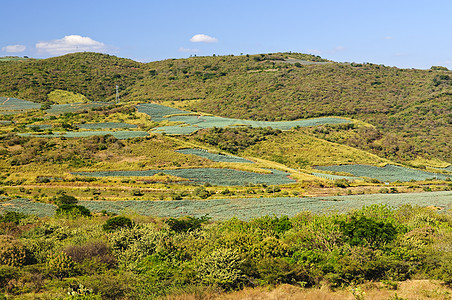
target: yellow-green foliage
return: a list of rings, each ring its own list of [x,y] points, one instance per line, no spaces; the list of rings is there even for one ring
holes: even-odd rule
[[[63,252],[58,252],[60,253],[54,253],[48,256],[47,263],[47,267],[52,274],[58,278],[62,278],[70,276],[74,274],[75,270],[75,262],[72,260],[73,259]]]
[[[10,237],[4,235],[0,235],[0,265],[17,266],[21,266],[25,263],[26,257],[26,252],[24,246],[18,241]]]
[[[81,94],[63,90],[57,89],[48,94],[48,100],[58,104],[65,104],[74,103],[89,102],[89,101],[85,96]]]
[[[275,161],[296,168],[305,168],[310,166],[321,165],[352,164],[365,164],[376,165],[388,163],[388,161],[370,153],[347,146],[333,143],[313,137],[293,129],[292,131],[283,133],[278,136],[269,138],[268,140],[260,142],[253,146],[243,151],[243,155],[259,157],[269,160]]]

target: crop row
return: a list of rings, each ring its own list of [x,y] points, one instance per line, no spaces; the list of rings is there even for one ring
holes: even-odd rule
[[[220,199],[211,200],[145,201],[132,200],[128,201],[79,201],[79,203],[94,212],[100,212],[104,210],[118,214],[125,213],[136,213],[142,215],[148,215],[160,217],[178,217],[187,215],[199,217],[207,215],[214,220],[225,220],[234,217],[244,220],[248,220],[266,215],[286,215],[291,217],[302,211],[310,211],[314,213],[323,214],[337,212],[345,213],[351,210],[375,204],[385,204],[394,207],[405,205],[422,206],[434,206],[446,209],[451,209],[451,192],[431,192],[427,193],[385,194],[377,194],[342,196],[314,197],[310,198],[288,197],[262,198]],[[37,203],[24,199],[13,199],[0,204],[0,211],[5,210],[18,211],[28,214],[35,214],[39,216],[52,216],[55,211],[55,206],[49,204]]]
[[[302,120],[288,121],[259,121],[245,120],[212,116],[193,115],[193,113],[155,104],[141,104],[137,106],[139,112],[145,113],[151,116],[154,121],[160,121],[165,120],[187,124],[193,127],[187,127],[173,126],[158,127],[153,130],[160,131],[170,134],[186,134],[191,133],[199,129],[203,129],[217,127],[246,126],[257,127],[270,127],[275,129],[286,130],[297,126],[306,127],[328,124],[350,123],[350,121],[342,118],[319,118]]]
[[[102,123],[88,123],[75,125],[78,127],[82,129],[107,129],[126,128],[137,128],[137,125],[119,122],[106,122]]]
[[[217,154],[211,153],[205,150],[201,149],[181,149],[175,151],[181,153],[185,154],[189,154],[199,156],[217,162],[223,162],[242,163],[254,163],[251,161],[240,157],[229,155]]]
[[[0,111],[16,111],[34,109],[38,109],[42,106],[40,104],[29,101],[19,99],[15,98],[0,97]]]
[[[314,172],[311,173],[311,174],[318,177],[323,178],[330,180],[334,180],[345,179],[351,181],[361,180],[363,179],[359,177],[349,176],[345,176],[329,174]]]
[[[444,174],[428,172],[420,170],[411,169],[399,166],[391,165],[387,165],[383,167],[379,167],[368,165],[362,165],[357,164],[353,165],[347,165],[325,166],[319,166],[315,169],[337,172],[344,172],[352,174],[353,176],[374,178],[382,181],[391,182],[398,181],[405,182],[413,180],[419,181],[424,180],[435,178],[436,179],[444,180],[451,176]]]
[[[152,176],[160,172],[170,175],[186,179],[198,184],[208,183],[212,185],[223,186],[243,186],[249,184],[258,184],[277,185],[297,182],[287,176],[291,174],[277,170],[271,170],[272,174],[263,174],[224,168],[189,168],[187,169],[159,170],[133,171],[112,171],[90,172],[75,172],[74,175],[78,175],[99,177],[116,176]]]
[[[151,117],[153,121],[159,122],[167,119],[164,117],[167,116],[178,114],[185,114],[190,113],[192,112],[183,111],[178,109],[160,105],[156,104],[152,104],[146,103],[148,104],[141,104],[137,105],[138,112],[147,114]]]

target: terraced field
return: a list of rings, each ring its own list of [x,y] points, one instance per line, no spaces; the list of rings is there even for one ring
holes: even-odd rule
[[[139,177],[152,176],[158,173],[163,173],[185,179],[197,184],[202,184],[207,183],[218,186],[243,186],[249,184],[256,184],[277,185],[295,183],[296,181],[288,177],[291,174],[277,170],[271,170],[272,174],[263,174],[224,168],[190,168],[188,169],[160,170],[132,171],[112,171],[90,172],[75,172],[72,174],[76,175],[96,177],[121,176],[133,177],[137,176]]]
[[[379,167],[367,165],[338,165],[334,166],[319,166],[315,169],[336,172],[345,172],[353,175],[353,176],[374,178],[381,181],[392,182],[398,181],[405,182],[413,180],[420,181],[435,178],[435,179],[446,180],[446,178],[451,178],[452,176],[445,174],[428,172],[420,170],[411,169],[399,166],[391,165],[387,165],[383,167]]]
[[[120,214],[124,213],[146,215],[161,217],[178,217],[187,215],[199,217],[207,215],[214,220],[225,220],[235,217],[244,220],[248,220],[266,215],[286,215],[291,217],[302,211],[310,211],[318,214],[337,213],[345,213],[351,210],[375,204],[384,204],[394,207],[405,205],[422,206],[433,206],[448,209],[452,209],[452,192],[411,193],[405,194],[385,194],[338,196],[305,198],[291,197],[260,198],[226,199],[207,200],[151,201],[79,201],[79,203],[94,212],[100,212],[104,210]],[[37,203],[24,199],[14,199],[0,203],[0,211],[5,210],[18,211],[28,214],[36,214],[40,216],[52,216],[55,211],[55,206],[49,204]]]
[[[119,122],[105,122],[103,123],[90,123],[80,124],[76,125],[81,129],[93,130],[94,129],[120,129],[127,128],[125,129],[137,128],[137,125]]]
[[[16,98],[0,97],[0,113],[5,114],[13,113],[17,113],[29,110],[35,109],[39,109],[41,106],[40,104],[29,101],[18,99]]]
[[[154,131],[169,134],[189,134],[197,130],[202,129],[217,127],[250,126],[253,127],[271,127],[275,129],[286,130],[299,126],[304,127],[315,126],[325,124],[333,124],[350,123],[350,121],[342,118],[319,118],[302,120],[288,121],[276,121],[272,122],[268,121],[257,121],[236,119],[211,116],[206,116],[163,106],[156,104],[141,104],[137,106],[139,112],[146,113],[155,121],[160,121],[167,120],[173,122],[179,122],[185,125],[179,125],[165,126],[154,128]]]
[[[361,177],[349,176],[345,176],[329,174],[314,172],[311,173],[311,174],[318,177],[323,178],[330,180],[346,179],[347,180],[351,181],[362,180],[362,178]]]
[[[217,162],[223,162],[242,163],[253,163],[252,161],[239,157],[236,156],[219,154],[210,153],[206,150],[200,149],[179,149],[181,150],[176,150],[176,152],[185,154],[189,154],[199,156]]]

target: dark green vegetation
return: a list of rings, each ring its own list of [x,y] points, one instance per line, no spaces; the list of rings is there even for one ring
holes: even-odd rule
[[[289,58],[311,61],[321,61],[319,57],[293,53],[282,53],[245,56],[195,57],[187,59],[168,60],[144,64],[106,55],[90,53],[77,53],[43,60],[5,61],[0,62],[0,95],[20,98],[33,101],[45,102],[49,93],[56,89],[66,90],[82,94],[92,101],[114,100],[115,85],[120,85],[120,96],[123,101],[170,101],[192,110],[211,113],[220,116],[247,119],[276,121],[325,116],[344,116],[365,121],[376,127],[376,133],[369,137],[373,142],[373,149],[383,156],[406,161],[420,155],[452,162],[450,140],[452,78],[450,72],[441,68],[426,70],[402,69],[371,64],[340,63],[312,64],[288,63]],[[366,141],[355,135],[354,143],[359,147],[366,148]],[[384,149],[385,144],[394,145],[392,151],[381,151],[376,141],[380,141]]]
[[[398,282],[409,279],[438,279],[450,285],[452,281],[452,259],[449,248],[452,237],[452,216],[448,213],[439,214],[431,209],[403,206],[395,210],[378,204],[343,214],[321,215],[303,212],[291,218],[284,216],[265,216],[246,221],[234,218],[219,222],[211,222],[208,217],[159,218],[149,217],[104,216],[82,217],[77,213],[57,214],[53,217],[42,219],[22,214],[8,212],[0,217],[0,295],[15,299],[57,298],[66,299],[124,299],[155,298],[175,294],[196,292],[199,296],[249,287],[288,284],[305,287],[327,286],[334,290],[370,281],[382,281],[388,286],[397,288]]]

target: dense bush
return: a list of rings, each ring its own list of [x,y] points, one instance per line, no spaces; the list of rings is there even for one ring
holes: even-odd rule
[[[19,212],[10,211],[6,211],[4,214],[0,215],[0,223],[7,223],[11,222],[12,223],[19,224],[20,220],[25,218],[28,217],[24,214]]]
[[[24,265],[27,259],[27,255],[25,247],[21,243],[21,242],[10,237],[0,235],[0,265],[14,266],[20,266]]]
[[[109,232],[119,229],[126,228],[132,228],[133,226],[133,221],[130,219],[126,217],[122,216],[117,216],[107,220],[102,226],[103,230]]]
[[[386,206],[375,205],[345,214],[317,215],[305,211],[292,218],[284,216],[266,216],[247,221],[243,221],[236,218],[221,222],[208,222],[208,217],[198,218],[189,217],[158,220],[154,218],[139,217],[133,226],[126,220],[126,226],[107,231],[103,229],[104,217],[84,218],[56,218],[44,219],[38,224],[23,231],[18,239],[0,234],[0,292],[19,295],[29,292],[40,292],[65,296],[69,287],[74,296],[95,297],[106,299],[164,297],[170,294],[210,287],[216,290],[233,290],[248,286],[288,284],[308,287],[326,285],[332,287],[345,287],[369,281],[382,281],[391,286],[402,280],[415,278],[438,279],[447,284],[451,284],[450,243],[452,236],[452,219],[450,213],[439,214],[429,209],[405,206],[395,210]]]
[[[202,224],[207,222],[210,218],[206,216],[204,216],[200,218],[188,216],[189,217],[177,218],[179,219],[174,218],[170,218],[166,220],[165,219],[165,223],[169,225],[170,229],[176,232],[186,232],[190,230],[194,230],[200,228]]]
[[[69,204],[61,204],[57,209],[55,213],[56,215],[61,216],[70,217],[74,217],[74,218],[79,216],[90,217],[92,216],[91,212],[85,207],[81,205]]]

